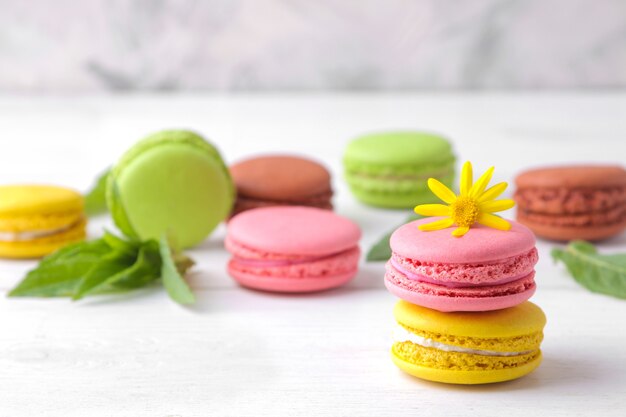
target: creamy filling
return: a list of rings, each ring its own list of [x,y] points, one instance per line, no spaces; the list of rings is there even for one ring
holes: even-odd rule
[[[34,240],[39,238],[46,237],[61,233],[66,231],[72,228],[82,220],[82,219],[77,222],[64,226],[54,229],[41,230],[25,231],[14,232],[4,231],[0,231],[0,241],[8,242],[27,241]]]
[[[502,352],[467,348],[446,344],[420,336],[409,331],[397,323],[392,335],[394,343],[409,342],[416,344],[423,347],[432,348],[443,351],[450,352],[455,352],[488,356],[515,356],[527,354],[532,352],[532,350],[517,352]]]
[[[501,280],[481,283],[469,286],[465,283],[461,283],[435,280],[426,276],[409,271],[404,268],[392,257],[390,261],[393,267],[409,279],[421,282],[455,288],[488,286],[494,286],[509,283],[526,277],[529,274],[526,272],[510,277]]]
[[[430,178],[439,178],[446,177],[452,175],[453,171],[450,169],[445,169],[447,170],[434,171],[430,173],[416,174],[399,175],[385,174],[378,175],[374,174],[370,174],[362,172],[354,172],[353,175],[357,177],[363,178],[383,180],[389,180],[396,181],[407,180],[412,181],[419,180],[426,180]]]
[[[283,259],[285,260],[277,259],[255,259],[243,258],[236,256],[232,257],[234,261],[243,266],[252,267],[280,267],[296,265],[310,263],[332,258],[353,249],[353,248],[347,250],[323,256],[315,257],[310,257],[294,259]]]

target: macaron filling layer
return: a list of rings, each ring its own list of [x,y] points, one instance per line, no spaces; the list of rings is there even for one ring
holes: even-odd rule
[[[423,347],[436,349],[447,352],[455,352],[489,356],[515,356],[528,354],[534,351],[532,350],[528,350],[516,352],[504,351],[484,350],[457,346],[440,342],[432,339],[421,336],[411,332],[401,325],[397,324],[394,329],[392,335],[394,343],[410,342]]]
[[[386,282],[401,288],[406,291],[415,292],[422,295],[458,298],[485,298],[500,297],[528,292],[535,289],[534,275],[534,271],[519,279],[503,284],[479,285],[459,287],[454,287],[411,279],[398,270],[389,261],[386,265],[386,271],[385,278]]]
[[[449,176],[453,174],[453,170],[451,168],[447,169],[442,169],[429,172],[414,173],[402,172],[392,172],[376,173],[360,171],[348,172],[355,177],[371,179],[380,179],[394,181],[408,180],[417,181],[422,181],[432,177],[440,178]]]
[[[333,193],[329,189],[328,191],[299,200],[295,199],[286,200],[288,199],[274,200],[262,199],[251,197],[244,195],[238,195],[235,204],[234,213],[236,214],[243,211],[255,208],[285,205],[303,205],[325,209],[332,209],[333,207],[331,201]]]
[[[611,208],[623,206],[626,202],[626,187],[616,187],[596,188],[569,188],[565,187],[553,188],[523,188],[518,190],[515,196],[520,206],[529,211],[550,214],[572,214],[604,211]]]
[[[29,241],[61,234],[80,225],[85,223],[85,218],[83,217],[77,221],[61,227],[57,227],[52,229],[40,230],[9,231],[0,231],[0,241],[7,242],[12,242]]]
[[[506,284],[523,278],[528,275],[534,270],[534,266],[538,261],[538,253],[536,248],[532,248],[529,252],[497,261],[468,264],[460,264],[425,262],[401,256],[394,252],[390,261],[391,265],[408,279],[433,284],[456,288],[480,286],[489,286]]]
[[[427,173],[421,174],[417,176],[409,176],[390,173],[383,175],[378,175],[359,173],[348,173],[346,177],[349,184],[359,190],[384,194],[408,194],[428,191],[426,180],[434,175]],[[453,180],[453,173],[451,170],[447,175],[437,176],[443,182],[449,185]]]
[[[541,353],[539,349],[533,351],[512,356],[492,355],[486,355],[442,350],[423,346],[410,342],[395,342],[392,347],[393,354],[402,361],[415,365],[428,368],[450,371],[486,371],[512,369],[524,366],[540,358]]]
[[[491,282],[485,282],[472,285],[463,282],[441,281],[437,281],[426,276],[425,275],[417,274],[403,268],[398,261],[392,258],[390,262],[393,267],[408,278],[408,279],[431,284],[440,285],[451,288],[477,287],[495,285],[500,285],[512,282],[523,278],[529,274],[521,274],[514,276]]]
[[[569,188],[565,187],[551,188],[524,188],[517,191],[515,197],[518,202],[518,215],[526,220],[536,223],[554,226],[571,227],[581,227],[604,226],[615,224],[620,224],[626,221],[626,187],[615,186],[596,189],[592,188]]]
[[[318,256],[297,256],[271,253],[258,251],[235,242],[231,239],[226,239],[226,247],[234,255],[229,262],[229,268],[233,271],[260,277],[268,277],[303,278],[331,276],[353,272],[356,272],[360,251],[358,247],[351,248],[335,253]]]

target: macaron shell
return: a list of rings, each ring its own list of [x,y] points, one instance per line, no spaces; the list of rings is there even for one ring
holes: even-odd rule
[[[419,378],[431,381],[453,384],[483,384],[501,382],[517,379],[530,373],[538,367],[542,361],[542,357],[541,353],[532,361],[520,366],[511,368],[495,370],[468,371],[462,370],[447,370],[431,368],[417,365],[408,362],[399,357],[392,351],[391,356],[393,361],[400,369],[409,374]]]
[[[419,225],[429,223],[441,218],[433,217],[414,221],[400,227],[393,233],[390,239],[390,244],[392,251],[400,256],[425,262],[466,264],[471,263],[492,262],[511,257],[530,251],[535,245],[535,238],[532,232],[526,227],[516,222],[509,220],[512,227],[507,231],[502,231],[479,225],[472,226],[465,236],[457,238],[451,235],[453,228],[431,231],[419,231]]]
[[[85,229],[86,221],[84,218],[70,228],[61,232],[51,235],[30,240],[20,241],[0,241],[0,257],[18,259],[38,258],[50,254],[59,249],[69,244],[79,242],[85,239],[86,235]]]
[[[254,249],[275,254],[310,256],[322,256],[341,252],[357,245],[361,235],[359,227],[351,221],[335,214],[330,211],[309,207],[287,206],[276,206],[246,211],[232,218],[228,225],[228,232],[229,238],[244,246]]]
[[[595,241],[606,239],[621,233],[626,229],[626,217],[623,222],[604,225],[580,226],[563,226],[534,222],[526,217],[518,211],[517,217],[518,221],[533,230],[536,235],[546,239],[557,241],[584,240]]]
[[[269,155],[245,160],[231,166],[230,171],[239,195],[260,200],[296,202],[300,201],[304,202],[313,197],[323,195],[331,195],[330,176],[328,170],[318,163],[309,159],[295,156],[283,155]]]
[[[507,338],[530,334],[542,331],[546,323],[546,317],[542,310],[532,302],[524,302],[514,307],[501,310],[478,313],[472,312],[466,312],[444,313],[404,301],[400,301],[395,305],[393,313],[397,322],[409,327],[442,334],[483,338]]]
[[[518,188],[557,188],[561,187],[574,188],[587,187],[591,188],[622,187],[626,186],[626,171],[622,166],[598,165],[580,165],[578,166],[568,166],[539,168],[526,171],[516,177],[515,182]]]
[[[75,212],[82,212],[83,208],[83,198],[79,193],[71,189],[56,186],[46,185],[9,185],[7,186],[0,186],[0,217],[9,216],[21,216]]]
[[[184,131],[165,131],[144,139],[128,151],[113,170],[107,188],[107,201],[116,224],[126,235],[143,239],[160,238],[162,234],[175,232],[174,239],[181,248],[193,246],[201,241],[223,220],[228,216],[234,200],[234,189],[227,170],[217,150],[197,135]]]
[[[492,296],[486,295],[482,297],[445,296],[425,294],[414,290],[407,289],[391,281],[386,277],[384,281],[386,288],[394,295],[401,299],[409,302],[413,304],[442,312],[484,312],[504,309],[516,306],[528,300],[535,293],[536,289],[535,285],[524,291],[508,295],[498,296]],[[506,289],[507,285],[502,286]]]
[[[366,167],[379,166],[386,167],[390,165],[407,167],[414,171],[420,169],[420,165],[427,167],[431,171],[454,160],[450,143],[440,135],[433,133],[410,131],[398,131],[394,132],[377,132],[361,136],[351,141],[345,151],[344,162],[348,167],[358,169],[362,164]]]

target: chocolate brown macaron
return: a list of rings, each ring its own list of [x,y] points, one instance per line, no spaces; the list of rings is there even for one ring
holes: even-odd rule
[[[256,157],[242,161],[231,166],[230,171],[237,190],[237,198],[232,215],[254,208],[281,205],[293,205],[308,206],[332,210],[331,198],[333,194],[331,186],[331,176],[327,169],[319,163],[302,157],[283,155],[273,155]]]
[[[533,169],[520,174],[515,180],[517,188],[514,197],[518,205],[517,220],[531,229],[536,235],[553,240],[565,241],[577,239],[592,240],[601,240],[621,233],[626,227],[626,170],[619,166],[583,165]]]

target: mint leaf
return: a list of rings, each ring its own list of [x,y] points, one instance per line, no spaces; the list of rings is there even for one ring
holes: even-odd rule
[[[195,296],[179,272],[174,261],[170,247],[166,235],[163,235],[160,240],[159,244],[162,263],[161,272],[161,276],[164,285],[170,297],[179,304],[193,304],[195,301]]]
[[[29,272],[23,280],[10,292],[8,296],[61,297],[72,297],[75,301],[91,295],[125,292],[152,284],[161,278],[171,298],[182,304],[189,304],[195,301],[194,296],[181,275],[193,265],[193,260],[180,253],[172,254],[166,239],[161,244],[153,239],[142,242],[135,240],[125,240],[106,231],[102,238],[87,242],[83,242],[68,246],[43,259],[37,267]]]
[[[389,240],[391,236],[397,227],[392,230],[381,237],[369,250],[366,256],[366,262],[388,261],[391,256],[391,249],[389,245]],[[415,214],[411,214],[407,219],[402,225],[421,218],[424,217],[416,214]]]
[[[85,207],[85,211],[88,216],[92,216],[103,213],[107,211],[106,196],[106,185],[110,169],[108,169],[100,174],[90,191],[88,191],[84,198]]]
[[[87,294],[104,285],[111,280],[131,268],[137,256],[122,252],[111,252],[101,257],[93,266],[82,278],[72,297],[73,300],[78,300]]]
[[[140,246],[142,242],[132,239],[126,240],[111,233],[105,230],[102,240],[112,249],[123,253],[132,254],[136,256]]]
[[[80,281],[110,248],[101,240],[77,243],[61,249],[53,254],[46,257],[42,260],[37,268],[28,272],[26,277],[7,295],[11,297],[22,296],[53,297],[72,295]]]
[[[593,292],[604,294],[619,298],[626,299],[626,254],[617,254],[603,255],[598,253],[596,248],[591,244],[585,241],[574,241],[569,243],[565,249],[555,248],[551,251],[551,255],[556,262],[560,261],[564,263],[567,269],[572,276],[579,284]]]

